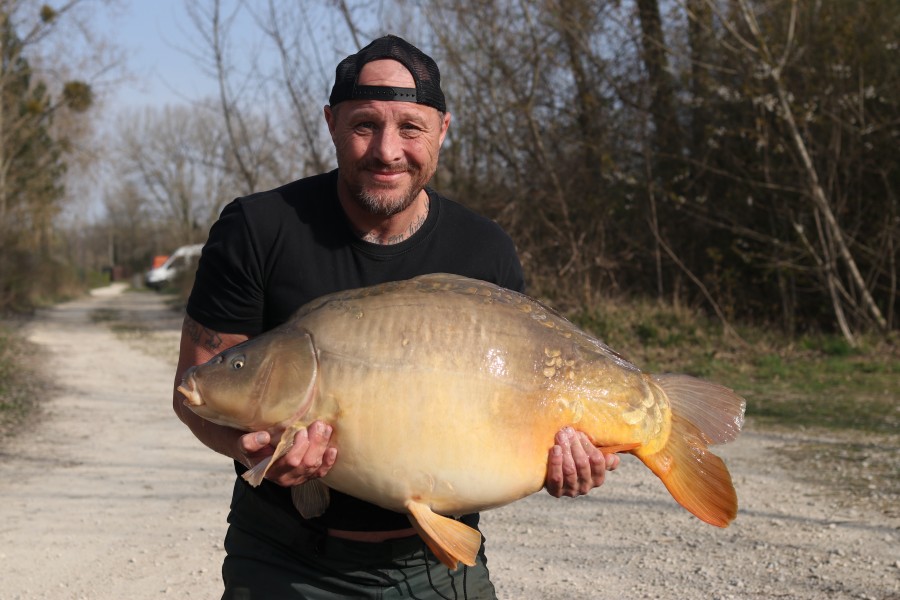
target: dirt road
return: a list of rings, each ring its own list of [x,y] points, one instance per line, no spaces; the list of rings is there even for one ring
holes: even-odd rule
[[[166,308],[160,295],[109,288],[41,313],[27,328],[28,337],[42,348],[44,365],[58,386],[44,402],[45,413],[38,427],[3,443],[0,468],[0,560],[3,570],[0,599],[68,599],[219,598],[221,547],[233,474],[229,461],[203,448],[170,412],[171,384],[181,317]],[[630,456],[602,489],[578,500],[556,500],[542,493],[483,515],[489,562],[501,598],[640,599],[900,599],[900,512],[805,481],[779,456],[784,446],[796,443],[796,436],[756,432],[751,423],[739,441],[721,450],[733,474],[741,503],[739,518],[725,531],[702,524],[675,504],[658,481]]]

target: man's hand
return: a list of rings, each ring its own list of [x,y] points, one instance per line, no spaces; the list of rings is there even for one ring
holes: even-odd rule
[[[556,444],[550,449],[545,487],[552,496],[559,497],[564,496],[573,497],[586,494],[592,489],[603,484],[606,471],[615,470],[619,464],[619,457],[614,454],[605,455],[592,445],[584,433],[576,431],[569,426],[557,433],[555,440]]]
[[[301,484],[312,479],[324,476],[335,462],[337,455],[337,448],[327,446],[332,433],[332,426],[316,420],[306,428],[296,433],[293,444],[286,454],[269,466],[266,478],[282,486],[288,487]],[[239,439],[239,448],[242,458],[241,462],[251,468],[275,452],[275,448],[280,440],[273,438],[267,431],[248,433]]]

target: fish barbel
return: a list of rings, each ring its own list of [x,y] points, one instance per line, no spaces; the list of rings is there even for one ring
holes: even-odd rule
[[[454,275],[438,274],[332,294],[307,303],[286,323],[223,352],[206,363],[187,370],[180,388],[187,406],[206,420],[247,431],[284,432],[273,456],[243,475],[253,486],[261,483],[270,462],[287,452],[297,431],[318,419],[331,424],[338,459],[325,477],[291,488],[295,504],[307,519],[327,509],[329,487],[407,516],[437,557],[450,567],[473,564],[482,539],[479,532],[449,517],[502,506],[540,490],[545,482],[548,452],[557,431],[567,425],[585,433],[594,445],[607,452],[624,450],[636,456],[660,478],[676,501],[701,520],[723,528],[737,515],[737,497],[726,465],[707,446],[733,440],[742,428],[745,402],[730,389],[686,375],[647,375],[608,347],[534,299],[499,286]]]

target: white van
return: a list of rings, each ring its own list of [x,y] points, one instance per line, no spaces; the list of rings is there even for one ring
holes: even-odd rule
[[[152,289],[158,290],[173,282],[178,274],[184,270],[195,266],[202,250],[203,244],[197,244],[193,245],[183,246],[177,249],[167,258],[163,264],[156,268],[151,269],[146,273],[145,282],[146,286]]]

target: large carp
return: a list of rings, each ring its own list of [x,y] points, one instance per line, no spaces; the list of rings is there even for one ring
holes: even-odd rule
[[[636,456],[658,476],[678,502],[703,521],[723,528],[736,516],[737,499],[726,465],[706,447],[735,439],[743,423],[744,401],[730,389],[683,375],[648,375],[544,305],[526,296],[491,284],[454,275],[439,274],[328,295],[304,305],[287,323],[225,351],[204,364],[188,369],[179,388],[191,410],[209,421],[248,431],[268,430],[281,437],[272,459],[287,451],[297,430],[318,419],[333,425],[332,443],[338,450],[338,459],[325,477],[294,487],[294,500],[304,517],[319,515],[327,507],[329,487],[391,510],[407,513],[413,525],[436,555],[452,569],[461,561],[472,566],[481,541],[480,533],[445,515],[458,515],[501,506],[541,490],[545,480],[548,453],[557,431],[567,425],[586,433],[595,445],[609,451],[625,450]],[[260,484],[270,461],[262,462],[244,475],[252,485]]]

